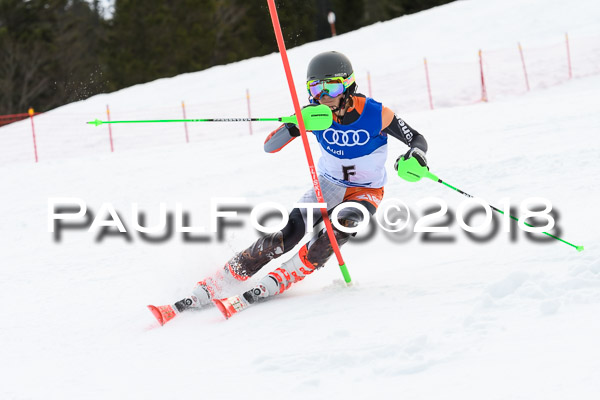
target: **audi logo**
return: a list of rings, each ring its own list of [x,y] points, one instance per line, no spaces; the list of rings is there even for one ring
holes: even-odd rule
[[[341,131],[330,128],[325,130],[323,134],[323,138],[327,143],[344,147],[361,146],[367,144],[370,138],[369,134],[365,129],[355,130]]]

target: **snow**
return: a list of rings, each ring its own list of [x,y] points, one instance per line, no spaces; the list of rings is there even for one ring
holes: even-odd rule
[[[135,202],[156,224],[161,201],[173,212],[178,202],[191,214],[192,224],[208,226],[212,197],[244,197],[249,205],[272,200],[289,208],[311,185],[304,154],[298,141],[277,154],[264,154],[261,143],[275,124],[253,124],[255,135],[249,136],[247,124],[189,124],[190,144],[186,144],[182,124],[113,126],[115,152],[110,154],[107,127],[86,126],[83,122],[104,117],[106,103],[111,105],[111,119],[180,118],[180,102],[185,99],[188,118],[245,116],[245,88],[250,88],[254,116],[285,116],[292,108],[278,54],[148,83],[61,107],[35,118],[40,163],[33,163],[29,120],[0,128],[1,234],[0,302],[3,306],[0,325],[1,399],[224,398],[259,396],[290,398],[328,398],[593,399],[599,394],[600,350],[598,346],[600,305],[599,195],[600,71],[598,67],[600,6],[595,1],[479,0],[458,2],[293,49],[289,55],[299,93],[303,96],[303,71],[311,55],[334,48],[351,56],[363,92],[367,70],[373,75],[373,94],[428,138],[430,169],[446,182],[498,206],[506,196],[515,207],[528,197],[546,197],[559,212],[560,237],[586,249],[580,253],[564,243],[537,244],[518,231],[515,242],[504,232],[483,243],[473,242],[452,219],[447,235],[453,242],[424,242],[420,233],[401,240],[379,230],[367,243],[351,243],[341,248],[355,285],[346,289],[334,261],[280,296],[225,321],[215,308],[184,314],[160,329],[144,305],[166,304],[187,295],[196,282],[219,268],[234,253],[258,237],[244,214],[245,227],[226,229],[223,242],[211,235],[208,243],[185,243],[180,233],[159,244],[146,242],[132,229],[129,240],[111,235],[97,243],[94,231],[65,230],[59,243],[47,229],[49,197],[78,197],[96,214],[104,203],[112,203],[128,228],[132,227],[131,204]],[[500,74],[489,76],[490,103],[479,103],[477,49],[490,50],[489,68],[511,70],[517,42],[539,49],[528,54],[541,74],[531,75],[532,91],[508,87]],[[419,216],[419,200],[432,196],[442,198],[454,212],[466,198],[430,180],[411,184],[393,177],[393,158],[406,150],[403,144],[391,140],[385,199],[400,198]],[[423,79],[422,59],[425,55],[433,68],[448,65],[457,79],[437,79],[438,105],[430,112],[422,83],[403,86],[409,80]],[[546,61],[542,50],[564,45],[565,31],[572,42],[574,79],[568,81],[564,67]],[[471,79],[474,85],[453,97],[455,83]]]

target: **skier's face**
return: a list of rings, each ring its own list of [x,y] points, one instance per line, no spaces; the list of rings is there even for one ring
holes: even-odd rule
[[[341,94],[335,97],[330,97],[329,95],[325,94],[319,99],[319,103],[327,106],[333,109],[339,108],[343,95],[344,94]]]

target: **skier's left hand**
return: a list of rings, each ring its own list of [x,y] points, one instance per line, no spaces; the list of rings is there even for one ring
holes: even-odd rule
[[[425,156],[425,152],[418,148],[414,147],[410,149],[403,156],[399,156],[396,161],[394,167],[397,172],[398,168],[398,164],[404,156],[404,160],[408,160],[409,158],[413,157],[418,161],[421,166],[426,167],[429,169],[427,165],[427,161]]]

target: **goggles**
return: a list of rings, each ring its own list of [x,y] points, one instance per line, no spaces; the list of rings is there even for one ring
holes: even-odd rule
[[[354,83],[355,79],[353,73],[347,78],[332,78],[324,80],[312,80],[307,82],[307,88],[310,95],[317,101],[322,95],[327,95],[331,97],[336,97],[341,94],[345,92],[346,89]]]

